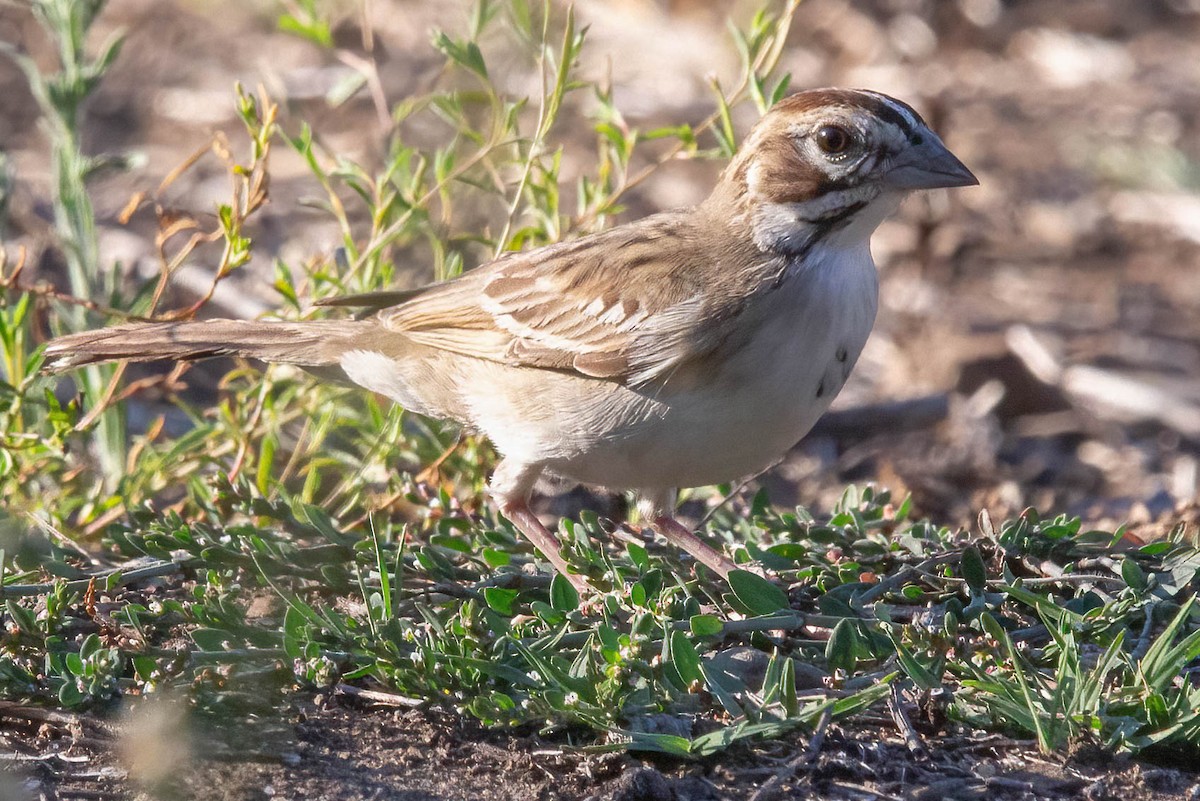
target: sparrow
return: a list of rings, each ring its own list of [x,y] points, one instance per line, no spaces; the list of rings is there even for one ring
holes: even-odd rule
[[[977,179],[908,104],[875,91],[817,88],[782,99],[756,124],[706,200],[694,207],[659,213],[594,234],[500,257],[450,280],[416,289],[334,298],[325,305],[358,307],[357,318],[293,322],[221,320],[128,324],[55,338],[46,347],[48,370],[61,371],[103,361],[189,360],[228,354],[334,373],[422,415],[452,420],[488,436],[502,457],[489,484],[497,509],[581,592],[589,587],[562,555],[560,542],[529,508],[534,483],[547,472],[586,484],[637,492],[639,510],[659,534],[723,577],[738,566],[674,518],[676,489],[724,482],[762,471],[805,435],[843,387],[873,327],[879,286],[869,244],[873,231],[913,190],[973,186]]]

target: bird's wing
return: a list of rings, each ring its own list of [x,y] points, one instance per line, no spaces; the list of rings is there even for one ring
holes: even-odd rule
[[[423,345],[516,366],[567,371],[636,386],[668,375],[683,364],[714,351],[728,335],[731,321],[740,313],[755,277],[732,245],[708,246],[688,212],[671,212],[569,242],[502,257],[455,280],[438,285],[378,314],[381,325]]]

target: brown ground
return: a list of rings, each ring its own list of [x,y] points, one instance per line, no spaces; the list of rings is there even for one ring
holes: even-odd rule
[[[913,201],[875,237],[884,299],[875,336],[831,417],[765,480],[775,500],[827,509],[847,482],[875,480],[914,495],[919,513],[966,525],[981,507],[998,517],[1028,505],[1080,514],[1097,526],[1130,521],[1144,537],[1199,516],[1200,408],[1200,7],[1192,0],[1054,0],[937,2],[809,0],[801,6],[784,64],[795,85],[868,85],[914,101],[983,182],[978,189]],[[216,754],[145,797],[371,799],[745,799],[808,747],[800,736],[689,765],[574,752],[570,734],[488,733],[436,712],[370,710],[337,696],[318,707],[304,700],[252,747],[220,751],[215,734],[197,735],[197,753]],[[97,153],[139,149],[146,165],[104,178],[95,187],[105,253],[134,271],[156,270],[145,220],[123,229],[114,219],[132,191],[151,187],[217,128],[236,133],[229,95],[233,80],[266,85],[335,149],[370,162],[382,142],[369,101],[329,112],[318,87],[336,80],[338,64],[321,51],[272,31],[269,13],[222,1],[112,0],[99,27],[128,29],[126,49],[88,111],[86,131]],[[1062,763],[1039,758],[1027,742],[929,732],[930,757],[912,755],[884,721],[876,729],[831,730],[814,762],[802,765],[782,797],[834,799],[998,798],[1179,799],[1200,797],[1200,776],[1146,764],[1114,764],[1083,752]],[[589,70],[611,63],[619,102],[637,127],[702,118],[709,108],[703,78],[733,71],[720,21],[702,2],[591,1],[578,4],[591,29]],[[0,718],[5,750],[17,754],[32,798],[127,798],[132,786],[107,730],[93,718],[30,722],[15,713]],[[47,222],[47,156],[18,74],[0,62],[0,142],[17,180],[5,239],[43,253]],[[426,44],[430,23],[453,29],[463,18],[436,3],[373,2],[382,85],[391,101],[427,83],[439,65]],[[274,165],[273,200],[256,238],[264,271],[276,255],[299,262],[330,247],[330,229],[295,203],[313,190],[297,163],[281,156]],[[630,198],[630,215],[699,199],[717,165],[681,164],[670,167]],[[275,304],[263,271],[248,271],[225,285],[215,302],[231,315],[252,315]],[[204,211],[226,192],[222,171],[203,166],[171,189],[174,202]],[[45,44],[24,11],[0,7],[0,37],[47,57]],[[351,19],[338,30],[339,43],[353,50],[362,42]],[[183,271],[179,293],[204,282],[203,264]],[[521,66],[501,78],[522,87]],[[0,786],[0,800],[22,795]],[[53,259],[33,263],[53,274]]]
[[[623,801],[719,801],[723,799],[819,799],[823,801],[983,799],[1087,799],[1091,801],[1190,801],[1200,795],[1200,777],[1184,768],[1118,760],[1084,749],[1064,759],[1042,758],[1031,743],[999,735],[957,734],[927,737],[928,752],[911,753],[887,721],[859,723],[853,730],[831,727],[814,759],[805,736],[794,735],[753,747],[737,746],[716,757],[693,762],[585,752],[571,747],[570,732],[543,738],[531,732],[491,732],[439,712],[368,710],[356,704],[326,703],[320,709],[307,700],[297,702],[284,721],[260,722],[246,732],[223,731],[192,735],[190,764],[146,743],[135,757],[123,752],[132,773],[114,767],[112,739],[94,719],[60,716],[58,725],[42,723],[37,733],[7,718],[7,735],[24,735],[15,753],[29,755],[22,783],[43,798],[204,799],[214,801],[267,801],[274,798],[331,801],[516,801],[520,799]],[[21,798],[16,789],[0,786],[0,799]],[[151,762],[158,766],[148,778],[137,767]],[[130,775],[145,778],[140,793]]]

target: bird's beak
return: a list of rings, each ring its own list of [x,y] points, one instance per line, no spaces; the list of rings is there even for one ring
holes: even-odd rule
[[[902,191],[942,188],[962,187],[978,185],[979,181],[959,159],[953,155],[935,134],[926,131],[922,144],[911,145],[898,154],[883,179],[889,187]]]

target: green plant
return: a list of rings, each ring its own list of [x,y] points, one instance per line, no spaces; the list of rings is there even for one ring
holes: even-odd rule
[[[1200,690],[1180,678],[1200,655],[1200,635],[1192,597],[1187,600],[1140,658],[1128,650],[1125,629],[1112,625],[1129,618],[1129,609],[1116,614],[1102,605],[1081,618],[1068,615],[1042,616],[1051,640],[1040,657],[1020,655],[1005,627],[987,612],[981,619],[987,634],[1000,645],[1000,662],[990,663],[963,662],[966,676],[962,701],[969,718],[987,725],[1002,724],[1035,734],[1041,750],[1049,753],[1085,739],[1094,741],[1115,752],[1136,753],[1151,746],[1171,742],[1196,743],[1200,728]],[[1044,611],[1047,606],[1042,599],[1011,587],[1010,596],[1021,597]],[[1146,603],[1139,611],[1153,618],[1155,603]],[[1180,632],[1190,627],[1192,631],[1177,641]],[[1091,653],[1090,665],[1083,665],[1084,655]]]
[[[33,0],[32,12],[57,49],[61,70],[43,75],[33,60],[6,43],[0,43],[0,49],[22,69],[40,109],[42,128],[50,144],[54,189],[54,218],[58,249],[66,267],[71,297],[96,302],[108,302],[113,309],[122,306],[116,279],[117,272],[99,260],[94,214],[86,183],[92,173],[107,162],[83,153],[80,126],[81,108],[120,52],[121,37],[110,38],[93,60],[84,53],[86,36],[105,0]],[[105,409],[95,420],[93,443],[103,482],[112,490],[125,469],[126,437],[123,413],[118,409]],[[27,320],[27,307],[6,315],[8,336],[5,341],[5,378],[9,386],[19,388],[25,377],[36,372],[38,364],[32,360],[28,341],[17,341],[16,333]],[[88,404],[103,410],[117,374],[116,367],[90,367],[78,376]],[[86,304],[67,304],[61,308],[59,318],[68,330],[82,330],[88,323]],[[28,331],[22,332],[21,339],[28,340]],[[22,299],[5,299],[20,305]]]

